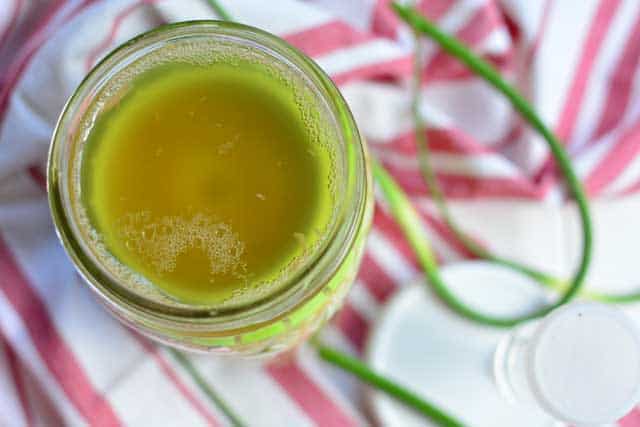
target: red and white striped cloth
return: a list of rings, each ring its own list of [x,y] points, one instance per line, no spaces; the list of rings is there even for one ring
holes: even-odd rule
[[[0,426],[224,425],[226,420],[164,349],[122,327],[94,301],[88,288],[80,282],[55,236],[44,191],[43,176],[49,137],[64,102],[86,73],[106,52],[135,35],[165,22],[216,17],[204,0],[0,0]],[[527,94],[545,120],[563,137],[591,196],[611,197],[630,194],[640,189],[640,4],[636,0],[425,0],[418,5],[425,14],[492,62]],[[387,0],[272,0],[227,0],[222,2],[236,20],[274,32],[312,56],[340,86],[375,154],[418,202],[426,194],[417,169],[407,81],[411,70],[412,36],[391,13]],[[480,198],[562,200],[564,192],[544,142],[528,131],[502,98],[432,44],[427,45],[423,110],[427,118],[435,166],[447,194],[458,199]],[[302,348],[296,358],[273,366],[192,356],[193,362],[235,411],[253,426],[352,426],[369,424],[358,385],[347,376],[322,364],[308,348]],[[355,355],[362,352],[369,328],[386,298],[418,273],[417,263],[382,203],[378,203],[372,232],[360,274],[346,304],[323,334],[326,340]],[[424,209],[424,224],[442,261],[450,261],[470,256],[452,238],[445,226]],[[634,412],[618,423],[623,427],[640,426],[640,412]]]

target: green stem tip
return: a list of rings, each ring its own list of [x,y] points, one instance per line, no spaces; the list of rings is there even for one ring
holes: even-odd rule
[[[365,383],[369,384],[422,415],[431,420],[442,427],[464,427],[464,425],[435,405],[426,401],[413,392],[386,378],[374,372],[358,359],[354,358],[327,346],[315,344],[319,355],[323,360],[352,374]]]

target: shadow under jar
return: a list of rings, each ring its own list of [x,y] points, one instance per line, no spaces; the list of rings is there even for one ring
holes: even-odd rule
[[[47,180],[50,206],[56,230],[69,257],[99,299],[117,318],[134,329],[161,342],[187,350],[247,356],[268,355],[290,349],[320,327],[337,310],[356,274],[371,220],[372,194],[366,151],[346,103],[330,80],[314,62],[275,36],[245,25],[213,21],[193,21],[164,26],[130,40],[112,52],[89,73],[66,104],[54,133],[49,156]]]

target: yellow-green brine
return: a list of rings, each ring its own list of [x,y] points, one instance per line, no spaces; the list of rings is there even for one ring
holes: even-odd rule
[[[327,76],[312,61],[276,37],[256,29],[237,24],[212,21],[195,21],[164,26],[138,37],[116,49],[92,70],[65,106],[53,138],[48,167],[49,196],[54,223],[71,259],[103,303],[122,321],[157,340],[183,348],[229,354],[272,354],[290,347],[313,331],[337,308],[355,275],[371,218],[371,190],[365,150],[345,101]]]

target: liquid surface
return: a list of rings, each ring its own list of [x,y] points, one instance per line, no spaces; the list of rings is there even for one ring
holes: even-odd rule
[[[331,220],[331,164],[329,152],[317,140],[318,133],[301,108],[291,88],[256,65],[234,66],[221,64],[198,66],[173,64],[161,66],[140,76],[116,105],[99,116],[88,137],[82,160],[82,194],[91,222],[110,253],[123,264],[136,271],[173,298],[189,304],[207,304],[222,301],[234,295],[278,280],[286,269],[299,262],[319,244]]]

